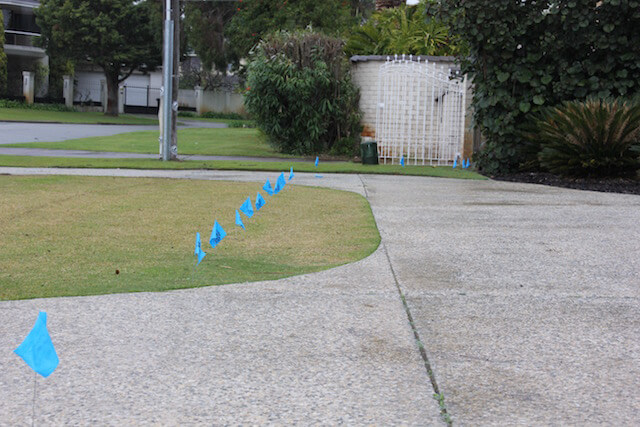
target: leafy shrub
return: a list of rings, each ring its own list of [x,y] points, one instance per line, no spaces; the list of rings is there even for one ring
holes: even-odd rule
[[[594,99],[583,102],[565,102],[560,106],[550,109],[541,120],[537,122],[537,133],[528,134],[528,139],[537,139],[542,148],[539,154],[540,165],[552,173],[573,176],[632,176],[640,167],[640,105],[618,100],[608,101]]]
[[[559,105],[564,101],[585,100],[589,98],[630,97],[640,92],[640,10],[637,0],[506,1],[484,0],[450,0],[441,2],[443,17],[468,45],[470,54],[462,59],[462,71],[472,77],[474,88],[473,106],[475,121],[488,141],[475,163],[486,173],[511,172],[530,161],[529,152],[523,143],[522,131],[528,115],[539,113],[544,107]]]
[[[12,100],[4,99],[0,99],[0,108],[15,108],[36,110],[45,111],[50,111],[73,112],[77,110],[75,108],[69,107],[63,104],[53,104],[41,103],[27,104],[23,102]]]
[[[241,120],[245,118],[241,115],[237,113],[232,113],[212,112],[205,112],[200,115],[200,117],[205,118],[231,119],[236,120]]]
[[[450,34],[449,25],[428,11],[426,6],[434,0],[423,0],[416,6],[402,5],[398,7],[381,10],[373,14],[367,22],[353,30],[345,45],[345,53],[350,56],[355,55],[387,55],[398,54],[431,55],[441,56],[446,55],[455,55],[459,53],[463,45],[460,40]]]
[[[252,117],[267,136],[268,141],[280,152],[295,154],[312,154],[331,151],[339,141],[350,141],[351,147],[342,147],[339,151],[352,153],[356,151],[360,130],[360,114],[358,109],[359,91],[350,79],[349,70],[343,51],[343,42],[339,39],[309,31],[292,33],[280,32],[267,37],[258,46],[248,67],[247,89],[245,95],[245,106]]]

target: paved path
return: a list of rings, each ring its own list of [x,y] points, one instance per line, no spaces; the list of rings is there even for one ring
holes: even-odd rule
[[[0,121],[0,144],[7,144],[25,142],[50,142],[81,138],[100,136],[106,136],[138,131],[151,130],[159,130],[157,125],[117,125],[81,124],[37,123],[13,122],[4,122]],[[227,125],[222,123],[215,123],[203,121],[191,121],[179,120],[182,124],[179,128],[188,127],[207,127],[218,128],[227,127]]]
[[[298,172],[295,184],[319,185],[359,192],[368,197],[382,236],[382,246],[371,256],[356,263],[324,272],[273,281],[166,292],[1,302],[0,310],[0,424],[29,424],[35,407],[36,424],[321,424],[442,425],[432,383],[428,376],[398,290],[403,294],[433,372],[433,378],[456,425],[636,424],[640,418],[640,196],[605,194],[514,183],[389,176],[327,175],[322,179]],[[62,361],[58,370],[47,380],[38,378],[34,400],[34,375],[10,351],[20,343],[39,309],[49,311],[49,326]],[[34,170],[0,167],[0,173],[40,173],[145,176],[262,181],[274,173],[191,171]]]

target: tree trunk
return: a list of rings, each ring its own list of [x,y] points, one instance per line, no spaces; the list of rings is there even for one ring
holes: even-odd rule
[[[119,70],[111,70],[104,68],[106,80],[107,88],[107,108],[105,114],[107,115],[118,116],[118,99],[119,77]]]

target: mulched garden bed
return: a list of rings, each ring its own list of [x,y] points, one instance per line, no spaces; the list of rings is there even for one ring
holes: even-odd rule
[[[611,193],[620,193],[640,195],[640,180],[636,179],[622,178],[567,178],[543,172],[523,172],[519,173],[490,177],[493,179],[503,181],[533,183],[574,189],[595,191]]]

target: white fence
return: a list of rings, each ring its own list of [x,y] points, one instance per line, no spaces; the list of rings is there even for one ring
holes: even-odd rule
[[[378,107],[376,111],[376,126],[375,138],[377,142],[379,158],[382,163],[398,164],[403,157],[406,164],[423,165],[447,165],[463,152],[465,115],[466,79],[452,78],[448,67],[426,61],[414,60],[410,55],[408,58],[402,57],[387,58],[387,62],[380,67],[378,82]]]

